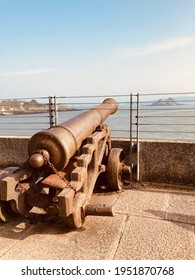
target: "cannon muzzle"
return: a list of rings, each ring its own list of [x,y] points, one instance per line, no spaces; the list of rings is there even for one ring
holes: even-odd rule
[[[37,168],[41,167],[44,163],[44,156],[42,153],[47,154],[47,157],[57,170],[61,170],[66,167],[70,159],[76,152],[81,146],[83,141],[96,130],[97,127],[102,124],[109,115],[114,113],[118,110],[118,106],[115,100],[111,98],[108,98],[103,101],[103,103],[88,111],[84,112],[73,118],[59,125],[37,133],[30,139],[28,146],[28,151],[30,158],[29,162],[33,168]],[[41,154],[38,152],[42,150]]]

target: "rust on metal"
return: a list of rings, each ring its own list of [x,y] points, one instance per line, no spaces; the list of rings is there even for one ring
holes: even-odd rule
[[[92,205],[88,204],[85,208],[85,215],[88,216],[86,215],[101,216],[113,216],[114,214],[112,206],[110,206],[102,204]]]
[[[64,178],[64,171],[63,173],[62,171],[57,174],[52,174],[50,175],[44,179],[43,179],[41,183],[46,187],[53,188],[57,190],[63,190],[68,185],[67,181],[65,181],[61,178]]]

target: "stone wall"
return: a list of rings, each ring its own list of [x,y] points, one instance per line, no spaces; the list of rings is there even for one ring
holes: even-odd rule
[[[195,184],[195,142],[183,142],[161,141],[140,141],[140,180],[143,181],[164,183],[179,184]]]
[[[27,159],[28,158],[27,147],[29,139],[29,137],[0,137],[0,169],[10,166],[21,166]]]
[[[188,185],[195,185],[195,142],[182,142],[160,141],[141,140],[140,143],[140,154],[139,159],[140,181],[145,182],[151,182]],[[21,166],[25,162],[28,157],[27,150],[28,143],[30,138],[28,137],[0,137],[0,169],[10,166]],[[127,165],[130,163],[130,145],[129,140],[119,139],[112,139],[112,147],[123,148],[126,157],[125,159]],[[136,163],[136,151],[134,147],[133,158],[133,163]]]

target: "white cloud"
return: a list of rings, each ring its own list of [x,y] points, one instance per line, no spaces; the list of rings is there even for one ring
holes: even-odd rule
[[[22,76],[37,75],[55,71],[55,69],[51,68],[40,68],[38,69],[30,69],[22,71],[5,72],[0,72],[0,76]]]
[[[183,48],[191,44],[195,41],[193,37],[179,37],[181,38],[177,38],[169,40],[168,40],[158,43],[151,44],[143,47],[131,48],[121,48],[115,49],[114,53],[115,55],[116,56],[124,58],[131,58],[133,57],[146,55],[155,54],[167,51],[171,51],[176,49]]]

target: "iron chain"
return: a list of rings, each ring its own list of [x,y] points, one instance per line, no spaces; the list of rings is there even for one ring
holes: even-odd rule
[[[54,173],[55,174],[62,180],[66,183],[66,187],[71,187],[72,189],[71,183],[67,180],[63,177],[65,176],[61,176],[59,172],[55,167],[43,153],[41,153],[44,159],[46,165],[47,164],[48,164],[50,168],[51,168]]]

